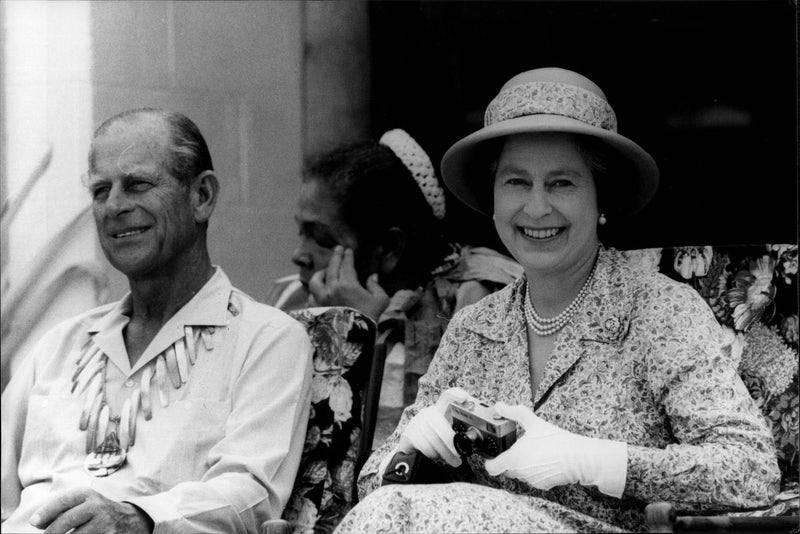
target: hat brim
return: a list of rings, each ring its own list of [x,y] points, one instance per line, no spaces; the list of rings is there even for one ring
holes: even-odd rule
[[[606,184],[606,188],[613,191],[606,203],[612,203],[617,213],[632,214],[642,209],[654,197],[659,181],[659,170],[653,158],[636,143],[617,133],[588,125],[578,120],[556,115],[538,114],[505,120],[483,128],[456,142],[444,155],[441,165],[442,180],[458,198],[472,208],[486,215],[492,215],[492,188],[487,175],[491,159],[497,157],[497,144],[489,142],[516,134],[549,132],[579,134],[595,138],[607,146],[618,156],[623,168],[615,168],[611,178],[614,183]]]

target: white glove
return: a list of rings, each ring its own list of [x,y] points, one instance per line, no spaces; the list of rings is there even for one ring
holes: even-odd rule
[[[601,492],[620,499],[624,490],[627,472],[627,443],[586,437],[563,430],[541,419],[525,406],[511,406],[499,402],[495,407],[496,412],[504,417],[519,422],[526,433],[509,449],[496,457],[485,462],[485,469],[491,477],[503,474],[523,481],[538,489],[547,490],[560,485],[576,483],[586,486],[596,485]]]
[[[408,453],[416,449],[430,459],[442,459],[450,465],[456,467],[460,466],[462,461],[453,443],[454,431],[445,416],[449,404],[454,401],[461,402],[467,399],[477,401],[461,388],[451,388],[443,392],[435,405],[424,408],[411,419],[400,438],[398,445],[398,450]]]

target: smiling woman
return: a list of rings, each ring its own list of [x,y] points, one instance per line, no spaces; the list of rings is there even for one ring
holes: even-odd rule
[[[698,293],[658,273],[647,272],[629,263],[618,250],[602,247],[598,230],[617,213],[630,213],[642,208],[654,195],[660,177],[655,162],[645,150],[617,132],[616,117],[601,89],[579,73],[553,67],[525,71],[508,81],[487,108],[484,127],[454,144],[441,161],[444,181],[465,204],[493,217],[497,234],[525,271],[513,284],[454,315],[427,374],[419,382],[418,396],[386,443],[365,463],[359,482],[363,499],[342,523],[341,532],[411,531],[528,532],[644,531],[643,503],[655,500],[679,501],[682,506],[717,508],[767,506],[776,493],[779,476],[772,437],[736,370],[731,343]],[[498,455],[463,454],[455,445],[451,399],[484,403],[492,418],[516,421],[517,441]],[[467,484],[415,486],[382,485],[397,453],[418,453],[457,468],[452,477]],[[617,158],[620,164],[598,165],[585,146],[587,136]],[[487,184],[493,184],[493,195],[486,195]]]
[[[591,269],[599,242],[596,229],[599,216],[595,180],[574,138],[568,134],[533,135],[514,135],[507,139],[502,148],[494,181],[494,222],[499,236],[512,255],[524,265],[535,268],[539,274],[534,280],[545,280],[548,273],[563,273],[579,263]]]

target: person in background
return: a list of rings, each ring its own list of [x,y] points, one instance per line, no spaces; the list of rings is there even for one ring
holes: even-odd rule
[[[279,518],[292,488],[303,446],[311,392],[311,345],[303,327],[281,311],[255,302],[233,286],[221,268],[211,264],[206,241],[208,225],[218,197],[219,184],[206,143],[196,125],[181,113],[142,108],[111,117],[96,130],[89,157],[87,183],[101,247],[112,266],[127,276],[131,291],[118,302],[96,308],[64,322],[46,334],[11,379],[2,396],[2,532],[99,532],[144,533],[257,532],[264,521]]]
[[[300,241],[291,258],[299,269],[299,274],[277,281],[266,301],[286,311],[313,306],[347,306],[357,309],[377,322],[380,329],[392,328],[397,334],[393,350],[405,353],[397,358],[404,362],[403,405],[411,404],[416,396],[418,378],[426,371],[449,320],[455,311],[508,284],[523,272],[513,260],[487,248],[462,247],[448,242],[443,234],[442,223],[445,216],[445,197],[428,155],[407,132],[397,129],[384,133],[379,142],[363,141],[338,147],[313,159],[305,169],[296,219]]]
[[[771,433],[739,376],[729,342],[706,303],[691,287],[629,264],[621,253],[601,245],[598,229],[642,208],[655,194],[659,177],[656,164],[645,150],[617,132],[616,117],[601,89],[586,77],[564,69],[544,68],[523,72],[507,82],[486,109],[485,127],[452,145],[442,160],[443,181],[464,203],[493,218],[499,237],[525,270],[523,278],[454,315],[427,374],[421,379],[416,404],[406,409],[394,434],[368,459],[359,478],[361,501],[343,520],[338,532],[581,532],[645,530],[643,507],[650,501],[665,500],[687,508],[747,508],[771,505],[780,477]],[[454,445],[453,402],[483,402],[491,415],[516,422],[517,441],[497,456],[486,458]],[[379,485],[396,452],[417,453],[459,469],[456,484]]]

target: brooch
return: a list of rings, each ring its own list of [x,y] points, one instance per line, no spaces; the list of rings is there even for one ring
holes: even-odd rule
[[[620,330],[621,322],[618,317],[612,317],[605,320],[604,326],[606,330],[612,333],[616,333]]]

